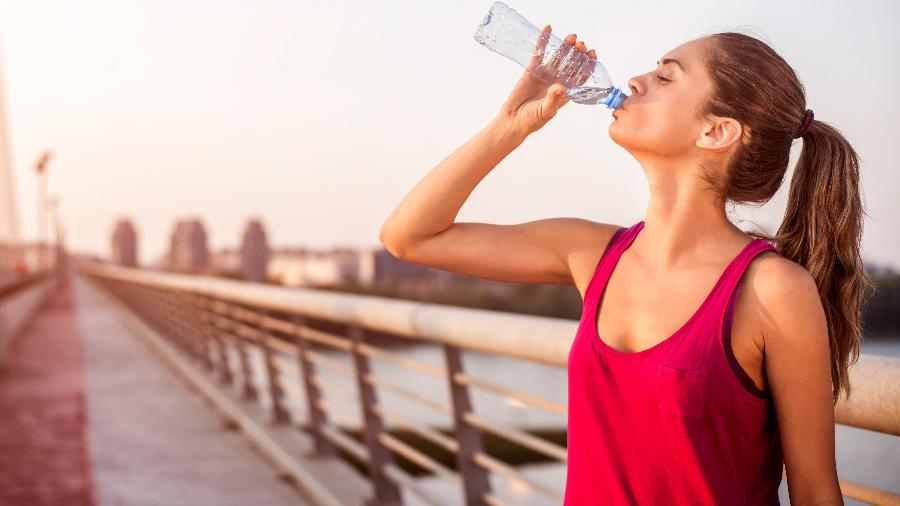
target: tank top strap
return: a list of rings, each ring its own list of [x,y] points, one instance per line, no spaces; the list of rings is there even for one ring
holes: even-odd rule
[[[774,245],[762,239],[754,238],[733,260],[726,269],[716,289],[716,293],[711,294],[711,305],[706,309],[710,312],[706,317],[715,331],[716,340],[721,342],[723,333],[729,333],[740,284],[744,274],[750,263],[757,255],[770,250],[781,253]]]
[[[766,251],[771,250],[778,252],[778,249],[772,244],[762,239],[754,238],[739,254],[731,263],[723,274],[719,288],[720,293],[718,294],[721,304],[716,306],[723,309],[725,304],[731,307],[738,292],[737,288],[739,286],[744,273],[753,259],[758,255]]]
[[[596,304],[608,277],[610,276],[613,267],[616,263],[623,252],[631,243],[644,225],[643,220],[629,227],[621,227],[613,234],[599,260],[585,293],[584,300],[585,305]]]
[[[767,393],[760,390],[752,379],[739,363],[733,352],[731,341],[734,315],[737,300],[744,273],[752,260],[758,255],[766,251],[775,251],[780,254],[780,250],[772,244],[762,239],[755,239],[741,254],[728,273],[721,289],[715,309],[715,346],[719,347],[724,355],[728,365],[745,389],[755,396],[764,399],[768,397]]]

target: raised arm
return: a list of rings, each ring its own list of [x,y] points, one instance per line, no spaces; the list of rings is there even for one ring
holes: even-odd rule
[[[384,223],[379,234],[380,240],[393,255],[404,260],[470,276],[501,281],[539,283],[574,284],[573,267],[581,254],[598,255],[617,227],[576,218],[551,218],[513,225],[455,222],[459,210],[482,179],[531,134],[545,125],[569,99],[565,94],[566,86],[560,83],[549,85],[526,70],[493,120],[472,138],[445,158],[414,186]],[[563,41],[584,53],[586,46],[571,34]],[[541,61],[543,46],[537,41],[533,64]],[[547,25],[543,31],[549,35],[551,29]]]

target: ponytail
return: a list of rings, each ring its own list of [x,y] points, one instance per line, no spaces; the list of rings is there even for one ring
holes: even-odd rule
[[[833,402],[837,402],[843,390],[850,396],[849,367],[858,360],[862,334],[861,312],[864,294],[875,285],[864,269],[860,254],[864,212],[860,189],[859,159],[856,152],[840,132],[829,124],[816,120],[807,108],[804,87],[791,66],[766,43],[752,36],[735,32],[710,34],[706,54],[706,65],[714,87],[702,112],[736,119],[744,125],[744,138],[725,171],[724,182],[719,185],[723,200],[739,203],[764,203],[770,200],[781,185],[787,169],[791,145],[801,135],[803,144],[792,179],[785,215],[775,236],[752,230],[748,234],[775,244],[783,256],[804,267],[815,281],[827,320],[830,347]]]
[[[859,160],[854,149],[839,131],[826,123],[814,120],[803,138],[803,144],[792,179],[785,214],[780,227],[774,236],[752,232],[754,236],[768,240],[777,246],[783,256],[805,267],[815,280],[827,320],[830,346],[833,400],[836,404],[842,390],[849,397],[851,391],[848,368],[858,360],[862,337],[861,314],[866,288],[873,288],[874,284],[864,268],[860,253],[864,210],[860,193]]]

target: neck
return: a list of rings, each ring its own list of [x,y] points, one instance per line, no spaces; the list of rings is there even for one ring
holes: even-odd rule
[[[681,160],[667,158],[663,160],[646,160],[641,163],[649,182],[650,196],[644,220],[644,227],[636,239],[641,260],[652,270],[664,270],[680,266],[694,266],[710,262],[710,258],[729,255],[736,242],[747,242],[748,235],[731,223],[727,216],[724,203],[712,190],[707,182],[701,178],[702,170],[698,160]]]

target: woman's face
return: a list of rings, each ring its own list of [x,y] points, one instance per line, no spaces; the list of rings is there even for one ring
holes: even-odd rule
[[[669,157],[696,156],[698,148],[696,143],[702,131],[710,126],[699,116],[699,110],[711,91],[711,84],[706,71],[703,53],[704,39],[696,39],[685,43],[666,53],[659,61],[656,69],[628,80],[630,95],[621,107],[613,113],[615,119],[608,128],[610,138],[637,157],[641,154]]]

